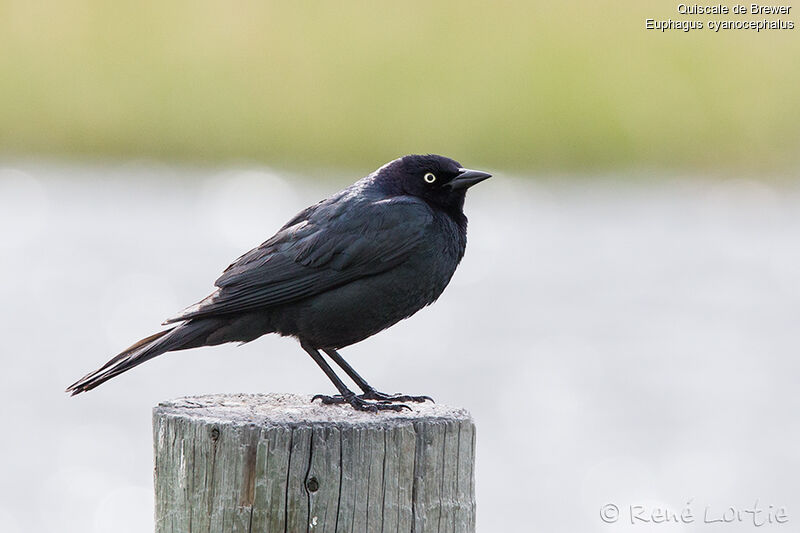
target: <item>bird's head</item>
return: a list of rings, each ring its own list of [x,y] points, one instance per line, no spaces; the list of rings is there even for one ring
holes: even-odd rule
[[[431,155],[408,155],[390,162],[379,169],[374,176],[375,181],[390,192],[415,196],[449,211],[454,210],[460,212],[463,207],[466,192],[468,188],[490,177],[489,173],[464,168],[457,161],[443,156],[430,154]]]

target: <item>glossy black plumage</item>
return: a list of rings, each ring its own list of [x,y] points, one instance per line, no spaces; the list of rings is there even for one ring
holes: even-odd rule
[[[490,176],[485,173],[463,169],[459,163],[441,156],[406,156],[388,164],[344,190],[300,212],[267,241],[235,260],[216,281],[217,291],[166,322],[176,326],[144,339],[67,389],[74,394],[89,390],[110,378],[164,352],[235,341],[246,342],[270,332],[296,337],[339,388],[340,397],[322,397],[329,402],[347,401],[356,407],[374,409],[377,404],[361,401],[332,376],[318,352],[322,348],[367,392],[378,394],[349,367],[335,350],[366,338],[390,326],[436,300],[448,284],[465,251],[467,219],[462,212],[466,188]],[[404,400],[420,399],[403,396]]]

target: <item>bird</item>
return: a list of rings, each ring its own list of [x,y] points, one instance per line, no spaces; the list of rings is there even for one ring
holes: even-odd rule
[[[265,242],[234,260],[216,281],[214,292],[161,324],[168,328],[140,340],[97,369],[66,388],[72,396],[90,390],[112,378],[163,353],[231,342],[247,343],[269,333],[296,338],[337,389],[338,395],[316,395],[311,399],[326,404],[348,404],[357,411],[375,411],[408,409],[407,402],[433,401],[428,395],[384,394],[373,387],[344,360],[337,350],[361,341],[393,325],[436,301],[449,283],[466,250],[467,220],[463,210],[467,189],[491,177],[489,173],[465,168],[453,159],[433,154],[404,156],[390,162],[341,191],[299,212]],[[348,388],[324,358],[320,350],[339,366],[363,392],[358,395]]]

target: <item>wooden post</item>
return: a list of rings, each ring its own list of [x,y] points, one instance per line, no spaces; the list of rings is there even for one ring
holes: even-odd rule
[[[475,532],[474,469],[475,427],[467,411],[429,403],[410,405],[414,411],[370,413],[355,412],[350,406],[319,405],[307,396],[270,394],[262,395],[215,395],[188,397],[162,403],[154,409],[156,533],[227,532],[269,533],[282,532]]]

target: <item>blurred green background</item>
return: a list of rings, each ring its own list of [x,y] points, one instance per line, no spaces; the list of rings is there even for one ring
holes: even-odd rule
[[[301,167],[371,167],[408,152],[439,152],[479,165],[529,172],[661,169],[732,172],[791,173],[800,161],[800,31],[646,32],[644,19],[680,19],[674,2],[631,0],[583,2],[250,2],[168,1],[108,2],[97,0],[61,3],[0,0],[0,155],[93,158],[151,157],[166,160],[210,162],[242,160]]]

